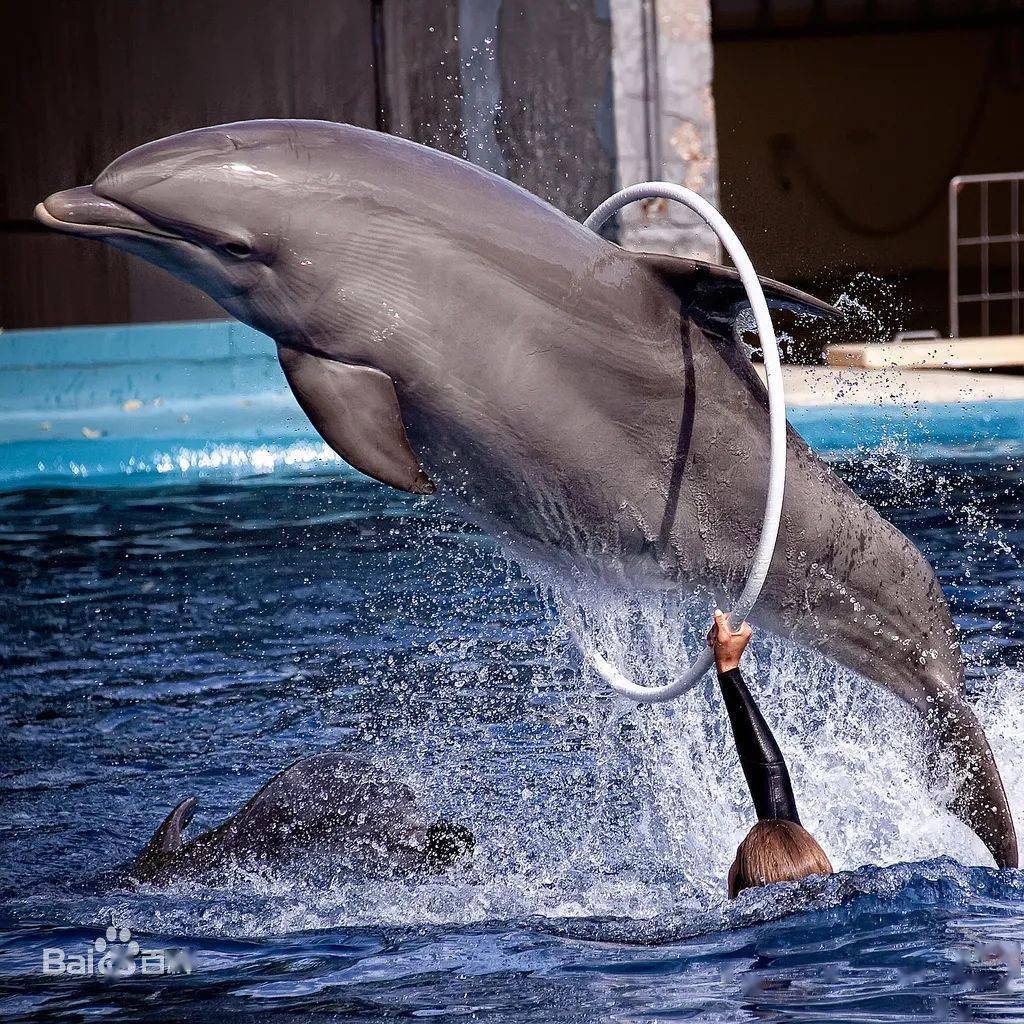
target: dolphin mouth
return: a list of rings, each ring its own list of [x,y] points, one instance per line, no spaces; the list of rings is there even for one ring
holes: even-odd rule
[[[45,226],[65,233],[87,237],[135,236],[183,241],[180,237],[160,229],[127,207],[96,192],[93,186],[81,186],[52,194],[34,208],[34,217]]]

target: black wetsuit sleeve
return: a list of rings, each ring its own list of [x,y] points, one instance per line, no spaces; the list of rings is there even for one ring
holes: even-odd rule
[[[738,668],[717,675],[731,725],[742,768],[752,797],[759,820],[781,819],[800,824],[790,778],[782,753],[772,733],[750,693]]]

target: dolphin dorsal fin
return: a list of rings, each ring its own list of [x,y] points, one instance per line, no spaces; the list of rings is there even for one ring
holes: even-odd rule
[[[684,312],[705,326],[731,324],[742,310],[749,305],[743,285],[736,269],[698,260],[667,255],[639,252],[630,255],[666,283],[682,300]],[[771,279],[758,277],[770,307],[784,309],[795,313],[820,317],[838,317],[842,315],[835,307],[806,293]]]
[[[278,344],[279,360],[298,403],[327,444],[354,468],[388,485],[416,494],[430,494],[436,489],[421,466],[408,440],[393,380],[385,372],[372,367],[338,362]]]
[[[136,859],[136,865],[158,855],[177,852],[182,847],[182,833],[191,821],[194,814],[197,801],[196,796],[189,796],[181,801],[167,816],[154,833],[149,842]]]

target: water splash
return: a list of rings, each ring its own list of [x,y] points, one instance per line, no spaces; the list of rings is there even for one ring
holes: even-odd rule
[[[832,304],[843,314],[842,322],[833,326],[833,331],[842,333],[831,340],[840,341],[857,340],[875,342],[889,341],[893,335],[904,328],[908,315],[905,299],[897,285],[891,281],[867,272],[860,272],[855,275]]]
[[[712,679],[668,707],[636,708],[608,693],[583,667],[580,642],[599,643],[646,683],[659,682],[703,643],[706,602],[607,595],[582,604],[551,577],[530,580],[465,527],[355,480],[310,482],[207,486],[154,492],[82,492],[82,509],[46,494],[7,497],[2,568],[27,613],[11,618],[8,654],[26,650],[8,674],[10,731],[24,764],[9,780],[14,806],[4,841],[22,842],[27,829],[50,844],[51,877],[27,866],[10,901],[20,919],[122,923],[141,933],[260,937],[314,929],[484,925],[488,922],[613,918],[705,926],[732,920],[724,891],[725,869],[753,814]],[[236,807],[288,758],[310,752],[314,742],[369,753],[408,779],[430,810],[466,823],[477,835],[479,854],[467,873],[426,880],[331,878],[298,886],[291,878],[237,873],[216,888],[130,889],[89,875],[135,852],[172,802],[199,788],[206,826]],[[923,737],[913,714],[881,690],[784,641],[758,637],[748,675],[789,759],[802,815],[840,870],[934,856],[989,863],[980,842],[928,793],[919,775]],[[972,652],[989,651],[986,675],[973,678],[974,698],[1019,817],[1024,801],[1019,630],[993,634],[993,621],[1020,600],[1016,506],[1020,466],[945,462],[908,472],[898,457],[881,452],[854,482],[899,525],[909,524],[942,573]],[[59,644],[42,650],[33,633],[19,646],[21,622],[41,617]],[[120,767],[113,799],[100,768],[110,756]],[[67,851],[55,839],[66,826],[76,838]],[[54,763],[36,763],[42,749],[54,751]],[[73,787],[75,810],[60,793]],[[964,538],[965,521],[982,536]]]
[[[726,899],[723,880],[736,845],[753,821],[748,796],[714,685],[700,686],[669,707],[635,708],[580,679],[530,709],[533,722],[492,721],[471,751],[458,751],[442,732],[450,707],[425,730],[422,721],[405,725],[390,736],[385,759],[440,813],[456,816],[476,832],[480,851],[468,871],[428,880],[332,878],[297,886],[294,878],[237,871],[219,887],[142,888],[96,895],[88,917],[155,933],[263,937],[313,929],[465,925],[532,920],[629,920],[636,941],[646,941],[669,921],[676,935],[743,926],[803,909],[821,909],[864,891],[893,894],[915,874],[904,864],[866,884],[862,867],[946,856],[970,865],[991,863],[978,838],[938,804],[919,774],[924,739],[918,718],[896,699],[820,658],[780,640],[761,639],[749,669],[763,707],[787,755],[804,822],[848,879],[749,899],[735,913]],[[1020,706],[1021,673],[995,678],[976,703],[1019,819],[1024,802],[1024,710]],[[490,731],[515,731],[515,761],[510,760],[507,736],[487,745]],[[961,869],[941,869],[957,885],[969,885]],[[563,638],[551,639],[550,657],[564,658]],[[52,891],[34,897],[52,906]]]

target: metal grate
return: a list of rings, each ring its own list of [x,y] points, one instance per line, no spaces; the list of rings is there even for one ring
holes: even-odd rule
[[[961,325],[961,306],[977,307],[980,336],[993,334],[993,310],[999,313],[999,332],[1020,335],[1024,294],[1021,284],[1021,257],[1024,234],[1021,219],[1021,196],[1024,171],[1000,174],[956,176],[949,183],[949,330],[951,338],[959,338]],[[973,263],[961,257],[967,253],[977,254],[977,286],[961,292],[962,269],[973,268]],[[1008,263],[993,265],[992,254],[995,247],[1002,247],[1008,256]]]

